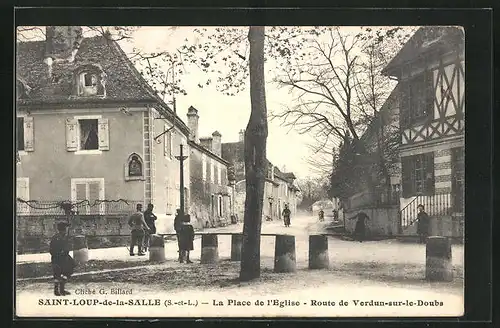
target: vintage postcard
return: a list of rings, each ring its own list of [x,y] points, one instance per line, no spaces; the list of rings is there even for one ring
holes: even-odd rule
[[[464,314],[464,240],[465,30],[459,26],[180,26],[18,26],[16,36],[16,273],[15,316],[20,317],[150,317],[452,317]]]

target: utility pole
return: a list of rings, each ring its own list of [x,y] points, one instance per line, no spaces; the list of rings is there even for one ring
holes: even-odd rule
[[[184,201],[185,203],[184,194],[184,161],[189,157],[183,155],[183,146],[181,142],[180,147],[180,156],[176,156],[176,159],[180,161],[180,213],[181,217],[184,217],[184,212],[185,206]]]

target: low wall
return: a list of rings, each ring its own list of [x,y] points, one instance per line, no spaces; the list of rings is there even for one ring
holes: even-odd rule
[[[398,206],[385,206],[383,207],[379,206],[377,207],[372,207],[360,208],[353,210],[346,210],[345,215],[346,219],[345,226],[347,232],[351,233],[355,230],[356,219],[350,219],[360,212],[365,212],[369,218],[366,223],[367,231],[367,235],[382,236],[387,236],[396,235],[398,232]]]
[[[69,235],[86,235],[89,248],[101,248],[127,245],[130,240],[130,229],[128,225],[128,216],[120,215],[110,215],[106,216],[76,216],[71,218],[69,230]],[[16,233],[17,251],[19,254],[26,253],[38,253],[47,252],[51,237],[57,232],[56,223],[67,220],[65,216],[18,216],[16,220]],[[113,237],[98,237],[102,235],[113,235]]]
[[[430,235],[434,236],[457,237],[464,237],[464,222],[463,217],[457,216],[441,216],[439,217],[430,217]],[[403,229],[403,235],[417,235],[417,222]]]

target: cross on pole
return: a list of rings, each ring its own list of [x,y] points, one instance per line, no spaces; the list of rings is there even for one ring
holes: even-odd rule
[[[183,146],[184,145],[180,144],[180,154],[179,156],[175,156],[176,159],[180,161],[180,214],[182,218],[184,215],[184,210],[185,206],[184,204],[185,200],[184,199],[184,161],[189,157],[183,155]]]

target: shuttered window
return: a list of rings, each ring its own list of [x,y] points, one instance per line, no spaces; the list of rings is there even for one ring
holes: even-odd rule
[[[433,195],[435,190],[434,169],[434,155],[432,152],[408,157],[402,157],[402,192],[403,198],[406,198],[418,195]]]
[[[29,189],[29,178],[17,178],[16,181],[16,198],[19,198],[24,201],[28,201],[30,200]],[[29,214],[30,210],[30,208],[27,204],[23,202],[17,201],[16,212],[19,216],[19,214],[24,215]]]
[[[17,150],[20,151],[24,151],[25,147],[24,140],[24,118],[22,117],[17,117],[16,127],[17,135]]]
[[[110,149],[109,134],[109,119],[90,116],[88,117],[82,117],[68,118],[66,121],[66,143],[67,151],[73,152],[80,151],[78,152],[95,151],[106,151]]]
[[[401,83],[401,91],[400,95],[401,99],[401,104],[400,108],[401,112],[401,126],[404,127],[417,123],[424,119],[433,117],[433,103],[435,95],[433,84],[433,75],[432,71],[427,71],[427,70],[406,81]]]
[[[71,197],[73,202],[80,203],[77,207],[79,215],[105,215],[105,203],[96,202],[96,201],[105,199],[104,188],[104,179],[98,178],[76,178],[71,180]]]
[[[205,181],[206,181],[207,170],[207,166],[206,155],[204,154],[202,154],[202,180]]]

